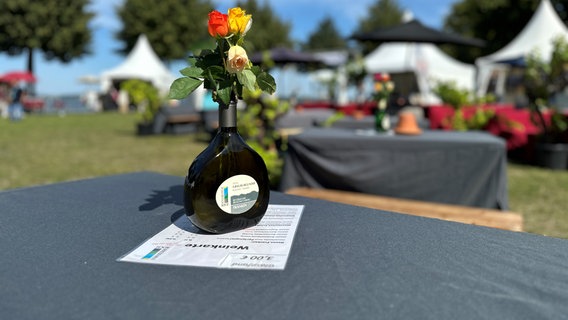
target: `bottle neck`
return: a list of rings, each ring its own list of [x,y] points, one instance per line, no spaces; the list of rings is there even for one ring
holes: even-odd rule
[[[231,99],[230,103],[227,105],[219,103],[219,128],[236,128],[236,110],[237,102],[235,98],[235,100]]]

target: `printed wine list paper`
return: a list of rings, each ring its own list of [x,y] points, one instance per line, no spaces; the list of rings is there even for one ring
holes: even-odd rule
[[[275,270],[284,270],[290,251],[293,240],[304,206],[300,205],[269,205],[266,213],[259,224],[253,227],[225,234],[208,234],[193,226],[186,216],[182,216],[172,224],[116,261],[141,263],[220,268],[236,269]]]

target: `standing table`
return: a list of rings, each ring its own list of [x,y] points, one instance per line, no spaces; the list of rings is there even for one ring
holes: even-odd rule
[[[420,135],[410,136],[374,132],[373,130],[354,130],[330,128],[313,128],[288,138],[288,148],[285,160],[280,189],[284,191],[294,187],[304,187],[334,189],[416,200],[504,210],[508,209],[507,179],[506,172],[507,164],[506,145],[504,140],[484,132],[457,132],[426,130]]]
[[[568,314],[568,241],[564,240],[381,211],[272,192],[270,204],[305,205],[285,270],[279,271],[238,270],[125,263],[115,260],[166,227],[183,214],[182,197],[183,178],[148,172],[139,172],[0,192],[0,253],[0,307],[3,319],[345,319],[562,319]]]

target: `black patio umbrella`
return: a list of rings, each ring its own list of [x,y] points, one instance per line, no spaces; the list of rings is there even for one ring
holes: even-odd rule
[[[449,44],[482,47],[486,44],[483,40],[472,38],[468,38],[458,35],[441,31],[426,26],[416,19],[415,19],[408,22],[392,27],[379,29],[371,32],[356,33],[350,37],[353,39],[361,41],[384,42],[415,42],[439,44]]]
[[[310,53],[296,51],[288,48],[282,47],[278,47],[267,51],[253,53],[249,58],[253,63],[258,64],[264,62],[265,58],[268,58],[278,65],[292,64],[315,65],[324,63],[314,55]]]
[[[256,64],[261,64],[265,63],[267,59],[271,60],[275,65],[282,67],[285,69],[289,66],[299,70],[304,71],[313,68],[317,68],[323,65],[323,60],[321,60],[313,54],[306,52],[301,52],[291,49],[283,47],[277,47],[270,50],[257,52],[249,56],[250,61]],[[284,92],[285,82],[282,77],[281,87],[280,91]]]

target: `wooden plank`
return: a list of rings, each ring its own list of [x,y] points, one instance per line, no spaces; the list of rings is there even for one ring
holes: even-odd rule
[[[302,132],[304,128],[300,128],[294,127],[292,128],[283,128],[277,129],[277,131],[280,135],[281,137],[285,139],[289,137],[288,136],[292,135],[296,135]]]
[[[380,196],[360,193],[325,189],[299,188],[293,188],[286,191],[289,194],[348,204],[376,209],[445,220],[463,223],[497,228],[514,231],[522,231],[523,227],[523,218],[520,214],[508,211],[502,211],[489,209],[436,203]]]

